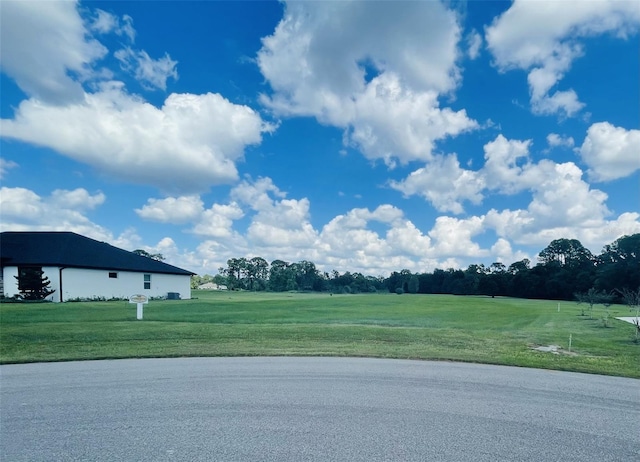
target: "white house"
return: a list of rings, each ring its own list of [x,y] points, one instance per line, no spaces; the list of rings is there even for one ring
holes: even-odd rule
[[[10,297],[19,294],[19,280],[34,269],[42,270],[50,282],[49,288],[56,291],[46,299],[57,302],[73,299],[114,298],[127,298],[134,294],[143,294],[149,297],[190,298],[190,280],[192,272],[97,241],[71,232],[2,232],[0,236],[0,284],[2,292],[5,296]]]

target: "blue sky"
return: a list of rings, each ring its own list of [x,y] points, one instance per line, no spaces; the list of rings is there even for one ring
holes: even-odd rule
[[[547,2],[424,1],[228,2],[209,1],[25,2],[9,0],[1,2],[0,229],[72,231],[130,250],[140,248],[164,254],[168,262],[202,274],[213,274],[232,257],[314,261],[320,269],[383,275],[405,268],[415,272],[499,261],[508,264],[528,257],[531,261],[553,238],[577,238],[594,253],[621,236],[640,232],[640,133],[639,56],[640,4],[631,1]]]

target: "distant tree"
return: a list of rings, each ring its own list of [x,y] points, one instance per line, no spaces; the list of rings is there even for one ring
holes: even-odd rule
[[[320,276],[314,263],[306,260],[301,261],[293,264],[291,266],[295,274],[296,282],[298,286],[298,290],[313,290],[317,280]]]
[[[466,295],[472,295],[478,293],[481,281],[484,277],[485,273],[485,269],[484,265],[471,264],[464,273],[464,277],[462,281],[462,293]]]
[[[218,285],[219,286],[226,286],[227,284],[227,278],[222,274],[217,274],[213,276],[213,278],[212,282]]]
[[[621,237],[611,244],[604,247],[603,252],[600,257],[603,260],[615,263],[622,261],[632,261],[636,262],[640,260],[640,232],[631,236],[627,235]]]
[[[395,292],[396,288],[400,287],[401,289],[402,285],[402,280],[401,275],[397,271],[393,271],[390,275],[385,281],[389,292]]]
[[[527,258],[507,266],[497,261],[486,267],[482,264],[471,264],[466,270],[456,269],[434,269],[433,273],[414,274],[409,270],[393,271],[388,278],[368,276],[359,272],[342,274],[334,270],[329,272],[319,271],[313,262],[305,260],[295,263],[289,263],[282,260],[273,260],[270,267],[262,257],[228,259],[226,268],[220,268],[216,283],[225,285],[230,289],[270,290],[275,291],[302,290],[360,293],[386,289],[393,293],[399,288],[404,292],[431,293],[504,295],[527,298],[542,298],[570,300],[578,293],[585,294],[592,288],[609,293],[615,288],[632,290],[640,279],[640,234],[625,236],[604,247],[602,255],[596,257],[576,239],[556,239],[539,253],[539,263],[533,267]],[[135,252],[151,258],[163,257],[159,254],[153,255],[141,249]]]
[[[246,264],[246,259],[244,258],[236,259],[238,258],[232,258],[227,260],[227,268],[223,270],[225,277],[226,275],[228,288],[232,290],[239,289],[243,288],[243,283],[242,279]]]
[[[287,262],[282,260],[275,260],[271,262],[271,267],[269,271],[269,289],[276,292],[280,292],[292,290],[297,290],[296,276],[295,272],[291,265]]]
[[[594,258],[590,251],[583,246],[578,239],[563,239],[555,239],[544,249],[539,254],[539,260],[545,264],[558,264],[561,266],[577,267],[584,264],[593,264]]]
[[[445,282],[447,278],[447,272],[441,269],[436,269],[433,273],[430,283],[431,290],[427,292],[437,294],[445,293]]]
[[[248,289],[253,290],[264,290],[266,287],[266,282],[268,275],[268,269],[269,265],[266,260],[260,257],[254,257],[247,261],[246,262],[246,272],[248,280]]]
[[[50,289],[50,280],[44,275],[44,271],[39,267],[19,267],[19,276],[13,276],[16,278],[19,292],[18,297],[23,300],[35,301],[44,299],[55,292],[55,290]]]
[[[330,290],[336,293],[343,293],[347,290],[351,290],[351,285],[354,284],[355,280],[354,276],[348,271],[341,275],[337,270],[333,270],[330,276],[329,281]]]
[[[481,290],[484,294],[493,296],[498,295],[506,295],[508,282],[510,278],[510,274],[507,272],[507,268],[502,262],[493,262],[488,269],[488,273],[485,278],[481,282]]]
[[[214,282],[214,276],[208,275],[210,274],[205,274],[204,276],[196,275],[192,276],[191,279],[191,289],[196,289],[202,285],[205,284],[209,283]]]
[[[539,282],[539,276],[530,269],[530,260],[525,258],[525,259],[513,263],[508,267],[507,272],[510,276],[506,284],[506,292],[508,296],[530,298],[535,297],[535,288]]]
[[[594,288],[590,288],[587,292],[579,293],[575,293],[575,298],[579,305],[583,303],[588,305],[589,307],[590,318],[592,319],[593,306],[597,304],[610,304],[614,297],[610,294],[603,291],[598,291]],[[582,310],[582,314],[584,317],[584,307]]]
[[[616,289],[621,290],[625,288],[632,291],[640,280],[640,233],[629,236],[622,236],[611,244],[604,247],[602,252],[598,257],[598,265],[596,271],[596,286],[601,289],[611,291]]]
[[[531,263],[529,259],[526,258],[522,260],[517,262],[512,263],[508,268],[507,271],[512,274],[516,274],[521,272],[525,272],[529,270],[530,269],[530,265]]]
[[[132,252],[132,253],[158,261],[164,261],[165,257],[160,253],[152,254],[142,249],[137,249]]]
[[[197,275],[192,275],[190,281],[190,288],[192,289],[196,289],[202,284],[202,280],[201,276]]]
[[[394,271],[386,280],[386,284],[389,292],[396,292],[396,289],[399,288],[403,289],[403,293],[408,291],[408,282],[412,275],[411,271],[407,269],[402,269],[399,273]]]
[[[496,275],[487,275],[480,279],[478,290],[481,294],[485,295],[489,295],[493,297],[499,295],[500,289],[497,280]]]
[[[384,277],[382,276],[366,276],[366,278],[369,283],[369,291],[371,292],[375,292],[379,291],[384,290],[385,286],[384,281]]]
[[[407,284],[408,288],[408,292],[412,294],[416,294],[418,292],[419,284],[419,280],[417,275],[412,275],[409,279],[408,283]]]
[[[445,272],[445,276],[443,282],[442,288],[442,292],[457,295],[464,295],[466,289],[464,281],[465,279],[465,272],[461,270],[450,269]]]

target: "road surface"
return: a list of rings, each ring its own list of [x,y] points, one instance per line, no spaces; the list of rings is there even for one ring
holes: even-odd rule
[[[0,460],[5,461],[363,461],[627,461],[640,460],[640,380],[520,368],[441,362],[346,358],[178,358],[7,365],[0,367]]]

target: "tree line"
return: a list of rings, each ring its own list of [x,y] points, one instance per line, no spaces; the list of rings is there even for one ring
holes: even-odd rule
[[[219,268],[219,275],[194,276],[191,286],[195,288],[205,282],[215,282],[231,290],[272,291],[310,291],[340,293],[361,293],[383,291],[402,293],[505,296],[525,298],[572,300],[580,293],[586,293],[591,289],[601,293],[612,294],[613,299],[624,290],[636,290],[640,285],[640,233],[628,236],[624,236],[605,246],[599,255],[594,255],[576,239],[555,239],[538,254],[538,261],[535,265],[527,258],[507,266],[497,261],[491,265],[473,264],[465,269],[437,269],[430,273],[413,273],[406,269],[392,272],[388,278],[369,276],[358,273],[321,272],[317,269],[314,263],[306,260],[292,263],[277,259],[269,263],[261,257],[228,259],[226,267]]]
[[[269,263],[261,257],[248,258],[232,258],[227,261],[227,267],[218,268],[219,274],[215,275],[193,276],[192,281],[192,288],[196,288],[205,283],[210,282],[223,286],[230,290],[272,291],[276,292],[291,291],[308,291],[342,293],[361,293],[374,292],[386,290],[383,277],[366,276],[360,273],[346,272],[342,274],[335,270],[330,273],[319,271],[313,262],[304,260],[292,263],[277,259]]]

